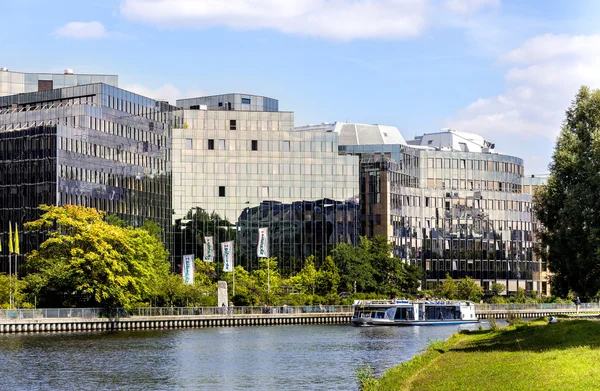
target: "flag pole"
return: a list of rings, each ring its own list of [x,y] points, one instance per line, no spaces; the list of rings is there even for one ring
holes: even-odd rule
[[[12,254],[13,253],[9,252],[9,309],[12,309],[12,304],[13,300],[12,295]]]

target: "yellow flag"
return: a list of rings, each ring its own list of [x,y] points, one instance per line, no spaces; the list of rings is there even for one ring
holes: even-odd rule
[[[12,253],[13,251],[13,243],[12,228],[12,224],[13,223],[9,222],[9,245],[8,249],[9,253]]]
[[[15,238],[14,247],[14,251],[16,254],[20,254],[19,238],[18,231],[18,226],[16,222],[15,224]]]

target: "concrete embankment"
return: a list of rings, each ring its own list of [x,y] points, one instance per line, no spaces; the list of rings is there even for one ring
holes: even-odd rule
[[[80,318],[72,318],[0,320],[0,333],[45,332],[109,331],[127,330],[217,327],[261,326],[278,325],[350,324],[352,313],[326,313],[322,314],[267,315],[222,315],[200,316],[163,316],[141,317],[130,317],[113,319],[101,318],[84,319]]]

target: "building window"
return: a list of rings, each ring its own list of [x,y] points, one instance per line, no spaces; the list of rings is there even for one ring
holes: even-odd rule
[[[225,139],[220,139],[218,140],[219,144],[218,142],[219,148],[221,150],[225,150]]]
[[[290,141],[283,141],[283,151],[290,151]]]
[[[230,130],[236,130],[237,128],[236,120],[230,120]]]
[[[223,102],[218,102],[218,107],[223,107]]]
[[[262,186],[261,189],[261,197],[264,198],[268,198],[269,196],[269,187],[267,186]]]
[[[214,150],[215,148],[215,144],[214,139],[209,139],[208,142],[208,150]]]
[[[251,140],[251,150],[254,151],[258,151],[258,140]]]
[[[225,186],[219,186],[219,197],[225,197]]]
[[[187,150],[193,149],[193,140],[190,138],[186,138],[185,141],[185,149],[189,149]]]
[[[250,104],[251,102],[250,98],[241,98],[241,103],[244,104]]]

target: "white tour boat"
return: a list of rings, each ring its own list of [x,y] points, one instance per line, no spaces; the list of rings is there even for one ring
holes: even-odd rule
[[[478,322],[475,312],[474,303],[469,301],[425,300],[414,301],[406,300],[372,300],[370,301],[358,300],[354,302],[354,314],[352,319],[352,323],[357,326],[375,326],[394,325],[407,326],[430,325],[474,323]]]

